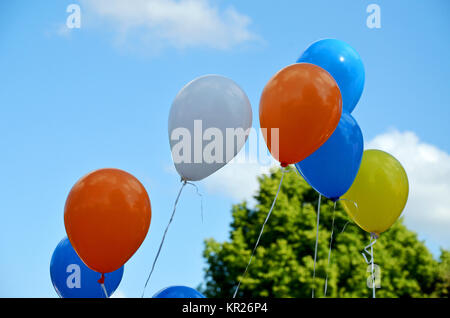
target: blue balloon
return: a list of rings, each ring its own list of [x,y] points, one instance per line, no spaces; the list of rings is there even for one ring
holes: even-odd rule
[[[336,81],[340,89],[343,102],[343,110],[351,113],[357,104],[361,96],[364,87],[365,77],[365,72],[363,63],[358,53],[349,45],[342,41],[334,39],[324,39],[313,43],[306,49],[296,63],[307,63],[314,64],[321,67],[330,73]]]
[[[155,294],[152,298],[205,298],[205,296],[199,292],[192,288],[184,286],[172,286],[163,289]]]
[[[62,298],[105,298],[104,292],[101,286],[98,282],[101,276],[101,274],[89,269],[81,260],[73,248],[67,236],[58,245],[52,255],[50,266],[50,274],[53,285],[58,295]],[[124,266],[113,272],[105,274],[105,289],[110,297],[120,284],[123,274]]]
[[[301,174],[310,185],[317,191],[324,196],[335,201],[345,194],[352,184],[358,172],[362,158],[364,145],[362,132],[355,119],[349,114],[344,112],[336,129],[329,139],[317,150],[311,155],[295,165]]]

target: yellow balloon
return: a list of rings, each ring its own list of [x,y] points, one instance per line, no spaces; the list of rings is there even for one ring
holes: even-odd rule
[[[409,187],[407,175],[399,161],[389,154],[383,151],[377,150],[364,150],[362,161],[357,175],[350,189],[342,196],[344,208],[349,215],[361,228],[370,233],[378,235],[391,227],[400,216],[406,204],[409,191]]]

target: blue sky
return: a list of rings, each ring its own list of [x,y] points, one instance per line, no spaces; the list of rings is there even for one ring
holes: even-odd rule
[[[321,38],[336,38],[349,42],[360,54],[366,67],[366,84],[362,97],[353,114],[361,127],[367,144],[389,150],[403,162],[413,184],[405,219],[437,256],[441,245],[449,249],[450,239],[444,228],[449,226],[450,168],[450,125],[449,55],[450,5],[449,1],[352,1],[200,1],[199,10],[212,20],[184,17],[178,1],[170,1],[169,12],[157,15],[133,10],[127,11],[101,0],[69,1],[34,1],[16,0],[0,2],[0,214],[0,297],[56,297],[49,277],[49,263],[54,248],[65,235],[63,212],[65,199],[72,185],[85,173],[102,167],[116,167],[134,174],[147,188],[152,203],[153,217],[148,236],[139,250],[127,264],[120,290],[125,296],[138,297],[141,292],[180,185],[178,177],[172,167],[167,131],[167,118],[172,100],[184,84],[201,75],[215,73],[231,78],[246,91],[253,106],[254,126],[258,127],[258,102],[264,85],[276,71],[293,62],[310,43]],[[221,241],[228,238],[231,204],[239,202],[232,190],[241,187],[252,188],[259,167],[248,184],[235,185],[229,175],[237,173],[231,166],[213,178],[198,183],[203,194],[205,219],[201,221],[199,200],[193,188],[186,188],[146,295],[150,296],[163,287],[178,284],[195,287],[202,281],[204,264],[201,256],[204,238],[213,237]],[[66,8],[70,3],[81,4],[81,29],[65,30]],[[375,2],[381,7],[381,29],[369,29],[366,25],[366,6]],[[138,7],[148,1],[140,0],[127,5]],[[183,28],[183,17],[191,22]],[[434,207],[429,211],[423,211],[422,207]]]

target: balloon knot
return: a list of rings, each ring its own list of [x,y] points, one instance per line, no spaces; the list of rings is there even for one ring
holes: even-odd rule
[[[103,274],[102,272],[101,277],[98,281],[99,284],[104,284],[105,279],[104,272]]]
[[[286,163],[280,163],[280,164],[282,168],[285,168],[289,165]]]
[[[378,234],[380,233],[371,232],[370,235],[371,238],[374,239],[378,239],[380,235]]]

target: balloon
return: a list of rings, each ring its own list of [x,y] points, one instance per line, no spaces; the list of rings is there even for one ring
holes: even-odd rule
[[[198,181],[210,175],[231,161],[243,146],[246,141],[252,125],[252,111],[250,103],[245,93],[236,83],[229,79],[218,75],[207,75],[198,78],[187,84],[177,95],[171,107],[168,124],[169,141],[176,170],[184,180]],[[227,135],[231,132],[235,132],[241,136],[237,138],[233,135]]]
[[[366,150],[363,154],[361,165],[358,173],[354,182],[343,198],[350,201],[343,201],[344,208],[351,218],[363,229],[368,232],[378,235],[390,228],[399,217],[403,210],[407,201],[409,189],[407,174],[399,161],[389,154],[380,150]]]
[[[266,85],[263,91],[260,102],[260,123],[266,143],[273,157],[279,161],[283,167],[301,161],[318,149],[332,134],[339,122],[342,110],[342,101],[338,85],[328,72],[316,65],[304,63],[287,66],[272,77]]]
[[[339,86],[342,95],[343,105],[343,110],[351,113],[360,99],[364,87],[365,77],[365,72],[363,63],[358,53],[349,45],[342,41],[334,39],[324,39],[313,43],[306,49],[297,62],[300,63],[309,63],[314,64],[323,68],[333,76]]]
[[[72,188],[66,200],[64,216],[65,225],[69,240],[77,253],[86,265],[93,270],[100,273],[112,272],[123,266],[139,247],[145,238],[149,228],[151,219],[151,206],[149,197],[143,185],[132,175],[124,171],[116,169],[101,169],[90,173],[81,178]]]
[[[163,289],[155,294],[152,298],[206,298],[204,295],[192,288],[184,286],[172,286]]]
[[[53,285],[58,295],[62,298],[105,298],[104,292],[98,281],[100,274],[88,268],[81,260],[76,253],[67,237],[66,236],[58,245],[54,251],[51,259],[50,268],[50,274]],[[119,269],[111,273],[105,274],[105,286],[108,296],[111,296],[120,284],[124,271],[124,267],[120,267]]]
[[[349,114],[344,112],[336,129],[329,139],[316,151],[311,155],[302,161],[296,164],[296,167],[308,183],[317,191],[324,196],[335,201],[345,193],[351,186],[358,172],[363,153],[363,136],[360,128],[355,119]]]

